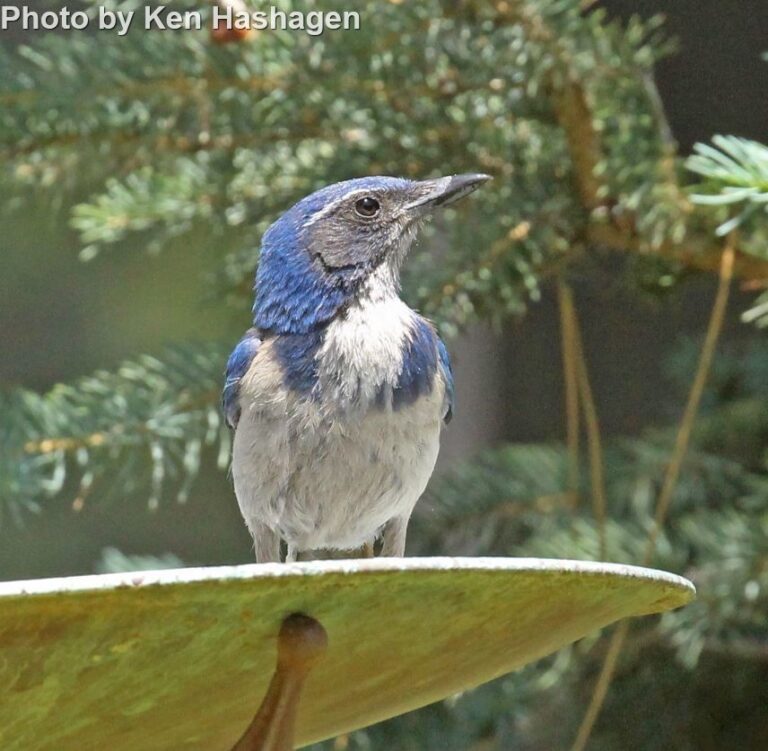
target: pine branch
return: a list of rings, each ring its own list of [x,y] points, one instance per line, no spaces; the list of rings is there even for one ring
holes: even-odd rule
[[[77,509],[96,488],[102,497],[113,491],[145,493],[150,507],[155,507],[171,485],[176,487],[177,500],[185,500],[199,467],[203,447],[219,446],[219,464],[225,467],[228,460],[228,433],[218,412],[219,375],[226,355],[224,347],[196,346],[169,350],[162,360],[146,356],[124,364],[114,373],[100,372],[71,386],[59,385],[43,397],[23,390],[9,393],[0,404],[4,428],[0,464],[3,468],[0,501],[10,511],[37,507],[41,501],[69,489]]]
[[[700,142],[694,146],[695,154],[686,161],[686,168],[706,179],[698,188],[699,192],[693,194],[692,199],[695,203],[708,206],[727,207],[733,216],[716,228],[717,236],[724,236],[735,229],[740,228],[751,218],[764,222],[768,221],[768,147],[753,141],[732,136],[713,136],[714,147]],[[764,251],[762,257],[768,261],[768,252]]]
[[[252,228],[247,240],[255,245],[260,232],[286,203],[319,185],[357,173],[384,172],[418,176],[466,170],[466,159],[497,177],[472,225],[447,219],[445,262],[414,268],[409,297],[454,330],[479,317],[498,317],[522,311],[543,277],[579,256],[596,223],[625,226],[632,212],[643,218],[623,240],[636,240],[642,248],[674,242],[680,231],[679,191],[669,175],[669,146],[654,90],[648,83],[651,66],[668,47],[653,24],[608,25],[600,12],[582,16],[578,4],[549,0],[447,8],[436,1],[387,7],[369,3],[360,12],[377,18],[340,44],[323,46],[322,54],[300,36],[259,35],[256,43],[213,48],[205,36],[193,32],[172,35],[132,34],[118,44],[102,35],[43,38],[6,61],[11,74],[0,90],[9,106],[0,117],[0,136],[10,168],[27,181],[44,176],[48,186],[59,186],[85,166],[61,162],[85,148],[110,178],[109,186],[76,209],[74,224],[83,234],[88,256],[138,230],[152,250],[192,228],[191,216],[202,216],[213,233],[234,236],[244,224]],[[233,253],[223,260],[227,296],[247,294],[254,253]],[[51,66],[62,69],[64,81],[52,87]],[[186,164],[205,170],[209,179],[197,180]],[[472,247],[489,248],[485,253],[466,253]],[[152,205],[140,199],[146,186]]]
[[[213,213],[213,187],[219,175],[203,162],[191,160],[177,160],[172,172],[168,167],[162,171],[146,167],[128,176],[123,182],[113,179],[107,181],[105,192],[96,198],[93,204],[80,204],[74,208],[72,223],[86,245],[81,252],[81,258],[88,261],[97,254],[101,246],[122,241],[129,232],[146,232],[152,229],[157,230],[148,250],[155,250],[169,238],[187,232],[194,222],[206,219]]]
[[[686,168],[704,178],[701,184],[693,188],[692,202],[709,208],[720,223],[715,230],[717,235],[724,236],[737,229],[746,239],[744,246],[749,254],[761,264],[762,276],[755,274],[753,278],[761,280],[764,287],[768,276],[768,178],[768,147],[750,140],[731,136],[713,136],[713,146],[700,143],[694,146],[695,154],[686,161]],[[754,306],[743,314],[743,321],[765,327],[768,323],[768,293],[764,293],[758,297]]]

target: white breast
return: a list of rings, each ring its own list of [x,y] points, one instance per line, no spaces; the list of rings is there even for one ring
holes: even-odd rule
[[[355,408],[367,409],[374,401],[385,384],[395,384],[402,368],[403,350],[410,332],[414,314],[398,297],[380,299],[364,299],[351,306],[343,317],[338,318],[329,325],[318,358],[318,373],[322,391],[326,399],[335,404],[343,411]]]
[[[285,389],[270,340],[261,348],[241,386],[242,414],[234,437],[233,476],[239,504],[248,525],[267,524],[298,549],[307,550],[326,547],[351,550],[370,540],[388,519],[407,516],[421,495],[433,470],[438,451],[445,384],[438,375],[431,393],[396,411],[376,408],[344,416],[322,399],[309,398]],[[375,395],[375,382],[399,370],[399,349],[396,345],[406,334],[406,310],[393,306],[378,309],[390,312],[366,323],[363,336],[357,314],[347,319],[347,325],[339,325],[331,346],[343,357],[366,393]],[[373,354],[384,347],[393,360],[384,368]],[[338,392],[346,393],[343,379],[339,379]]]
[[[398,517],[407,518],[427,484],[438,455],[444,384],[438,380],[431,394],[397,411],[375,409],[347,418],[333,419],[322,404],[280,389],[258,409],[244,409],[234,438],[233,475],[237,497],[245,520],[252,529],[257,523],[267,524],[300,551],[322,548],[354,549],[371,540],[388,520]]]

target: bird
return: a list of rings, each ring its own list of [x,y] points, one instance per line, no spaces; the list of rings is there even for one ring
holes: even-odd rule
[[[262,237],[254,290],[253,322],[228,358],[222,400],[224,418],[233,432],[231,471],[237,503],[253,539],[256,563],[278,562],[302,560],[321,551],[362,551],[370,557],[378,540],[381,557],[404,557],[409,518],[432,473],[438,456],[441,428],[450,421],[454,406],[454,377],[447,348],[433,324],[401,300],[400,270],[422,224],[433,211],[452,204],[490,179],[487,174],[474,173],[419,180],[382,176],[356,178],[326,186],[298,201],[272,224]]]

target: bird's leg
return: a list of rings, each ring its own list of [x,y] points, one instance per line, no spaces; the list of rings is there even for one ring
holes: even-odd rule
[[[280,539],[276,532],[264,524],[256,523],[250,526],[254,542],[254,550],[257,563],[280,562]]]
[[[287,546],[287,549],[285,561],[286,563],[295,562],[298,560],[299,553],[298,548],[293,545],[289,543]]]
[[[375,557],[374,540],[371,540],[363,545],[361,552],[361,557],[366,558],[371,558]]]
[[[382,547],[380,557],[404,557],[406,540],[407,528],[410,516],[393,517],[387,524],[382,535]]]

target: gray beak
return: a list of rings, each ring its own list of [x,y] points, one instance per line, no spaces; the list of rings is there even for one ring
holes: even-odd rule
[[[492,178],[488,174],[472,173],[439,178],[432,180],[426,180],[417,184],[420,188],[421,195],[406,206],[406,210],[412,210],[420,215],[431,212],[434,208],[447,206],[470,194],[484,183]]]

